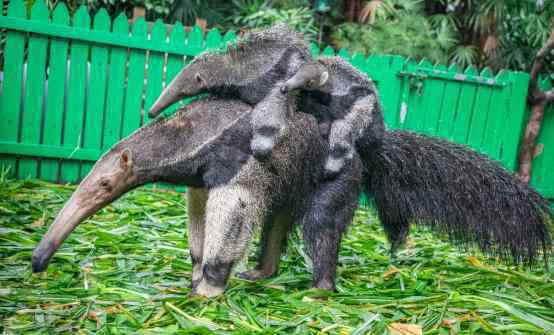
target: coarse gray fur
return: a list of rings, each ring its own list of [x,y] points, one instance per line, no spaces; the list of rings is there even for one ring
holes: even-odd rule
[[[359,71],[340,57],[323,57],[302,65],[296,74],[281,87],[281,91],[285,94],[291,90],[302,89],[303,91],[299,109],[305,112],[314,114],[318,119],[323,129],[329,129],[328,134],[330,149],[330,154],[325,164],[325,171],[330,176],[334,176],[340,172],[348,160],[351,160],[358,145],[373,146],[381,140],[385,129],[381,104],[376,87],[366,74]]]
[[[268,157],[272,148],[281,140],[287,123],[285,121],[287,110],[274,109],[272,101],[276,96],[270,94],[273,88],[280,86],[279,82],[284,81],[291,77],[304,62],[312,60],[310,51],[302,36],[284,24],[278,24],[268,29],[247,34],[245,38],[239,41],[235,47],[230,46],[228,52],[206,52],[198,56],[176,76],[173,80],[165,89],[149,111],[150,117],[155,117],[165,108],[181,99],[204,93],[241,100],[254,106],[259,105],[254,109],[253,126],[255,134],[251,144],[253,154],[260,159]]]
[[[271,164],[258,161],[251,154],[249,143],[252,136],[251,122],[252,108],[239,101],[206,98],[195,102],[168,119],[160,119],[138,130],[118,143],[99,160],[58,214],[54,222],[33,253],[33,272],[45,271],[51,257],[65,239],[78,224],[131,189],[150,182],[166,182],[190,186],[189,204],[191,256],[193,260],[193,293],[212,297],[223,292],[232,267],[242,256],[255,228],[264,225],[262,252],[257,273],[249,272],[243,276],[253,279],[275,275],[286,235],[293,221],[305,223],[305,232],[316,230],[318,216],[329,217],[327,229],[336,234],[327,243],[336,243],[330,255],[323,255],[325,250],[314,253],[318,241],[305,234],[309,253],[322,268],[314,269],[314,287],[333,289],[338,245],[344,227],[351,222],[361,183],[361,163],[357,159],[341,182],[319,183],[323,160],[327,154],[326,144],[319,135],[317,121],[309,114],[297,113],[291,116],[286,135],[271,154]],[[339,196],[324,205],[312,196],[327,190]]]

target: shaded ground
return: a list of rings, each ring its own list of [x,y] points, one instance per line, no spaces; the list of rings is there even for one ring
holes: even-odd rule
[[[216,299],[188,298],[191,268],[186,241],[186,208],[180,194],[145,190],[135,190],[78,227],[55,256],[46,275],[31,275],[30,254],[55,214],[72,192],[73,188],[33,181],[0,181],[0,333],[88,333],[109,334],[136,333],[148,334],[169,333],[191,334],[218,333],[248,334],[255,332],[270,334],[297,334],[316,333],[349,334],[382,333],[399,324],[418,324],[428,334],[514,333],[554,333],[554,273],[545,274],[541,267],[531,270],[502,266],[482,257],[458,252],[447,243],[421,231],[412,233],[407,247],[401,252],[394,266],[389,261],[385,236],[370,211],[360,210],[342,246],[337,292],[322,299],[322,293],[309,290],[310,280],[309,266],[297,236],[290,242],[287,255],[283,257],[280,276],[255,284],[234,277],[226,294]],[[255,248],[251,248],[250,260],[254,260]]]

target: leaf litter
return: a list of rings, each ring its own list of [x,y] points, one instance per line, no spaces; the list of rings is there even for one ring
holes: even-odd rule
[[[527,268],[504,265],[473,251],[463,252],[425,230],[414,229],[406,246],[393,261],[389,260],[386,239],[372,209],[365,207],[358,210],[354,223],[345,236],[341,249],[336,293],[329,293],[311,289],[310,263],[303,250],[299,229],[292,234],[277,277],[254,283],[232,277],[225,295],[214,299],[190,297],[191,263],[187,248],[186,229],[187,216],[184,196],[179,193],[143,188],[131,192],[80,225],[56,253],[46,274],[32,274],[30,263],[31,252],[75,187],[32,180],[0,180],[0,330],[7,334],[75,333],[80,334],[251,334],[484,334],[554,334],[554,272],[546,272],[542,267]],[[247,258],[248,266],[254,266],[257,248],[254,241]]]

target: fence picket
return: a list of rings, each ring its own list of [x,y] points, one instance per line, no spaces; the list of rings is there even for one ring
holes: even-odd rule
[[[482,152],[481,146],[484,135],[486,122],[490,112],[492,97],[495,88],[483,85],[481,85],[477,90],[473,114],[470,124],[470,128],[466,139],[466,143],[473,148]],[[480,75],[486,78],[493,78],[492,72],[487,68],[485,68]]]
[[[44,88],[46,65],[46,55],[48,43],[48,39],[42,36],[32,34],[29,39],[28,46],[29,55],[27,62],[27,73],[23,113],[21,119],[22,124],[21,129],[20,142],[28,144],[39,144],[41,135],[41,126],[43,106]],[[21,158],[19,162],[18,178],[36,178],[38,170],[37,160],[30,158]],[[39,21],[48,21],[49,17],[49,13],[46,5],[40,1],[34,4],[31,11],[31,19]]]
[[[229,31],[224,35],[223,39],[223,43],[227,44],[228,42],[232,42],[236,41],[237,37],[235,33],[233,31]]]
[[[106,96],[108,79],[107,77],[108,57],[108,47],[101,45],[92,45],[91,49],[91,53],[89,77],[89,84],[87,88],[87,98],[85,120],[83,132],[83,148],[100,150],[102,147],[102,138]],[[110,18],[106,10],[102,9],[94,16],[92,30],[109,32],[111,23]],[[81,168],[81,178],[87,175],[93,164],[92,162],[83,162]]]
[[[69,78],[67,96],[67,109],[65,114],[65,118],[63,138],[63,146],[76,150],[81,146],[82,140],[82,134],[85,106],[87,78],[87,64],[89,48],[89,44],[81,41],[72,41],[70,49],[69,70]],[[80,167],[80,163],[75,161],[64,161],[61,167],[61,180],[65,182],[69,182],[76,183],[79,179]],[[90,19],[86,6],[81,6],[76,12],[73,18],[73,26],[85,29],[90,29]]]
[[[25,38],[25,34],[17,31],[8,31],[6,35],[6,40],[4,52],[4,68],[2,105],[0,112],[0,140],[10,143],[14,143],[18,141],[18,132],[20,128],[19,118],[21,106],[23,69]],[[25,8],[22,0],[11,0],[8,6],[8,15],[14,17],[25,18]],[[9,169],[8,176],[15,177],[17,173],[16,157],[1,155],[0,162],[4,169]]]
[[[429,135],[435,135],[437,131],[438,123],[441,116],[441,102],[443,101],[446,81],[434,79],[430,79],[425,88],[424,94],[426,106],[432,106],[425,111],[425,117],[421,131]],[[446,66],[442,65],[433,66],[429,65],[428,67],[430,70],[443,71],[447,71]]]
[[[218,49],[221,47],[222,43],[222,38],[219,29],[215,28],[211,30],[207,33],[206,40],[206,50],[211,50]]]
[[[471,118],[474,110],[474,106],[477,90],[477,85],[473,84],[468,84],[462,89],[457,107],[451,126],[451,138],[456,142],[461,143],[465,143],[469,132]],[[464,73],[465,75],[474,76],[478,74],[478,71],[473,67],[468,67]]]
[[[149,118],[147,113],[159,95],[162,89],[163,69],[164,54],[150,50],[148,57],[147,80],[147,84],[144,108],[144,123],[149,123]],[[159,41],[159,43],[163,43],[165,41],[166,31],[164,23],[160,20],[157,20],[153,25],[149,40],[154,41]]]
[[[194,26],[192,30],[189,32],[187,41],[186,46],[188,51],[192,54],[196,55],[200,53],[204,50],[204,43],[202,30],[199,26]]]
[[[519,139],[522,137],[525,119],[526,97],[525,95],[518,94],[518,92],[524,92],[527,90],[529,82],[529,75],[522,73],[511,73],[511,78],[514,82],[511,86],[511,91],[509,97],[509,102],[505,112],[506,116],[506,122],[501,133],[502,152],[500,158],[505,166],[509,169],[513,170],[516,168]]]
[[[510,90],[503,89],[505,90],[494,90],[491,98],[492,102],[489,110],[489,114],[485,128],[486,130],[482,144],[482,151],[494,159],[499,159],[499,140],[501,128],[503,123],[504,115],[508,107]],[[505,81],[510,80],[510,73],[504,70],[497,74],[495,79]]]
[[[383,111],[386,124],[392,128],[398,128],[397,115],[400,108],[400,102],[401,82],[402,82],[398,76],[404,65],[404,59],[399,56],[390,56],[387,68],[389,69],[382,75],[380,80],[377,85],[383,106]]]
[[[60,146],[62,143],[62,130],[65,92],[67,85],[66,79],[68,63],[67,55],[68,49],[68,41],[64,39],[52,39],[50,43],[46,104],[46,108],[44,117],[43,140],[43,144],[53,146]],[[60,165],[59,160],[53,159],[42,159],[40,166],[40,178],[53,182],[58,180],[59,167]],[[58,3],[53,13],[52,19],[52,23],[60,25],[69,25],[69,14],[65,3]]]
[[[125,88],[124,88],[126,69],[126,64],[128,52],[126,48],[113,47],[110,52],[108,80],[108,92],[106,104],[106,111],[104,121],[104,128],[102,144],[102,149],[109,149],[114,143],[120,139],[122,120]],[[124,14],[120,14],[113,23],[112,32],[121,35],[128,35],[129,32],[128,21]]]
[[[122,129],[122,137],[126,137],[141,125],[141,106],[143,98],[142,96],[144,88],[146,52],[142,50],[137,50],[135,49],[130,51],[128,72],[127,77],[126,97],[125,102]],[[147,24],[143,18],[139,18],[133,23],[132,32],[132,36],[147,41]]]
[[[334,49],[328,46],[323,50],[322,55],[323,56],[327,57],[331,57],[335,56],[335,52]]]
[[[437,135],[444,138],[450,139],[451,132],[451,125],[454,119],[454,115],[458,105],[459,97],[461,93],[462,88],[462,84],[457,81],[447,81],[445,84],[444,98],[442,102],[440,116],[439,120],[437,124]],[[458,67],[454,64],[453,64],[447,68],[450,75],[454,76],[456,73],[460,73]]]
[[[169,85],[171,81],[183,67],[184,63],[184,59],[182,56],[174,55],[168,55],[166,70],[165,86]],[[179,23],[174,26],[169,38],[169,43],[175,46],[183,46],[185,43],[185,32],[183,26]],[[168,108],[166,114],[172,114],[175,110],[181,106],[181,103],[176,103]]]
[[[419,97],[418,89],[416,85],[425,83],[420,78],[413,76],[407,76],[409,77],[404,77],[403,86],[402,106],[399,117],[400,129],[414,129],[418,116],[418,111],[415,104],[418,104]],[[403,70],[409,73],[415,73],[418,65],[415,60],[407,60]]]
[[[554,106],[550,105],[545,111],[542,128],[537,141],[538,146],[543,149],[537,153],[538,154],[533,161],[533,170],[531,184],[540,192],[548,198],[554,198],[554,136],[551,135],[554,134]],[[549,78],[544,78],[539,85],[544,92],[553,88]]]

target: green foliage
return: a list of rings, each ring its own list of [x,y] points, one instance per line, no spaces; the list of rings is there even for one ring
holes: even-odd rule
[[[332,34],[332,42],[338,47],[349,47],[366,52],[392,52],[415,58],[428,58],[434,61],[452,61],[464,66],[472,64],[491,67],[495,69],[508,68],[528,71],[531,65],[537,50],[544,44],[553,28],[554,16],[554,1],[519,0],[373,0],[367,2],[360,13],[360,23],[341,25]]]
[[[232,0],[235,7],[234,13],[232,18],[232,22],[236,27],[257,28],[267,27],[279,22],[285,22],[290,26],[303,33],[310,38],[314,38],[317,33],[313,16],[313,11],[308,7],[295,7],[298,3],[304,1],[290,1],[284,2],[279,6],[273,6],[271,1],[253,0]]]
[[[156,192],[145,188],[131,192],[78,226],[54,257],[47,274],[31,274],[30,254],[74,188],[29,180],[7,180],[0,177],[0,327],[8,334],[70,333],[123,334],[323,334],[384,334],[391,322],[417,324],[428,334],[482,334],[487,333],[550,334],[554,326],[554,277],[540,268],[521,269],[495,264],[480,256],[470,256],[423,231],[413,231],[406,247],[392,266],[385,237],[371,210],[363,209],[358,211],[352,228],[346,235],[341,248],[337,293],[327,293],[309,290],[311,279],[308,262],[297,234],[293,236],[277,277],[254,283],[233,277],[224,296],[214,299],[190,298],[191,263],[187,247],[186,230],[187,212],[182,196],[172,192]],[[249,257],[251,267],[255,255],[253,251]]]
[[[420,13],[421,8],[418,1],[405,1],[404,6],[399,6],[400,2],[391,1],[385,2],[373,11],[372,24],[345,23],[339,26],[331,36],[332,43],[338,48],[346,48],[353,51],[369,54],[395,54],[418,59],[426,58],[434,62],[447,62],[449,58],[449,50],[454,47],[457,41],[448,25],[440,22],[434,24]]]

